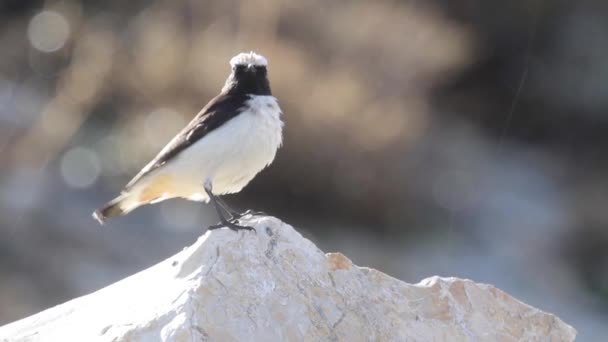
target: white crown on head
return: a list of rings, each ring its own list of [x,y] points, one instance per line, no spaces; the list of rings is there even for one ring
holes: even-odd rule
[[[256,54],[256,53],[252,51],[248,53],[241,53],[233,57],[230,61],[230,65],[233,67],[236,65],[246,65],[263,66],[267,66],[267,59],[261,55]]]

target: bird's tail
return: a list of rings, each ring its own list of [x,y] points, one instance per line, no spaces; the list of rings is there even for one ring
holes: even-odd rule
[[[132,203],[130,196],[126,193],[124,193],[107,203],[102,207],[94,211],[93,218],[103,225],[107,219],[117,216],[121,216],[127,214],[138,206],[136,203]]]

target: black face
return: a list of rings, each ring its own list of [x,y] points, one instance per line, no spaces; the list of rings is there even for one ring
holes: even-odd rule
[[[257,66],[235,65],[232,70],[231,74],[227,80],[224,89],[224,91],[230,94],[240,94],[263,95],[272,95],[267,77],[267,70],[265,66]]]

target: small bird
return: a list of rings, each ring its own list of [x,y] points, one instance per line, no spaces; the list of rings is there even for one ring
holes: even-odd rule
[[[267,73],[267,59],[253,52],[237,54],[230,61],[231,71],[219,95],[212,99],[183,130],[176,135],[125,187],[120,195],[92,214],[101,225],[109,218],[127,214],[139,206],[178,197],[207,203],[211,200],[220,219],[220,223],[208,229],[227,227],[236,231],[242,229],[252,230],[253,228],[237,224],[239,218],[255,212],[239,213],[228,206],[219,196],[239,192],[263,169],[274,161],[277,149],[282,145],[282,113],[276,98],[272,96]],[[226,218],[222,210],[232,217]]]

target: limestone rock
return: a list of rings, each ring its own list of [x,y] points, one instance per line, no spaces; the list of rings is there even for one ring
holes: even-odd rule
[[[373,269],[357,266],[340,253],[325,254],[291,227],[274,218],[252,218],[249,224],[257,228],[257,233],[224,229],[208,232],[193,245],[157,265],[91,294],[76,299],[0,328],[0,341],[309,341],[574,341],[576,331],[555,316],[524,304],[493,286],[455,278],[432,277],[415,284],[408,284]]]

